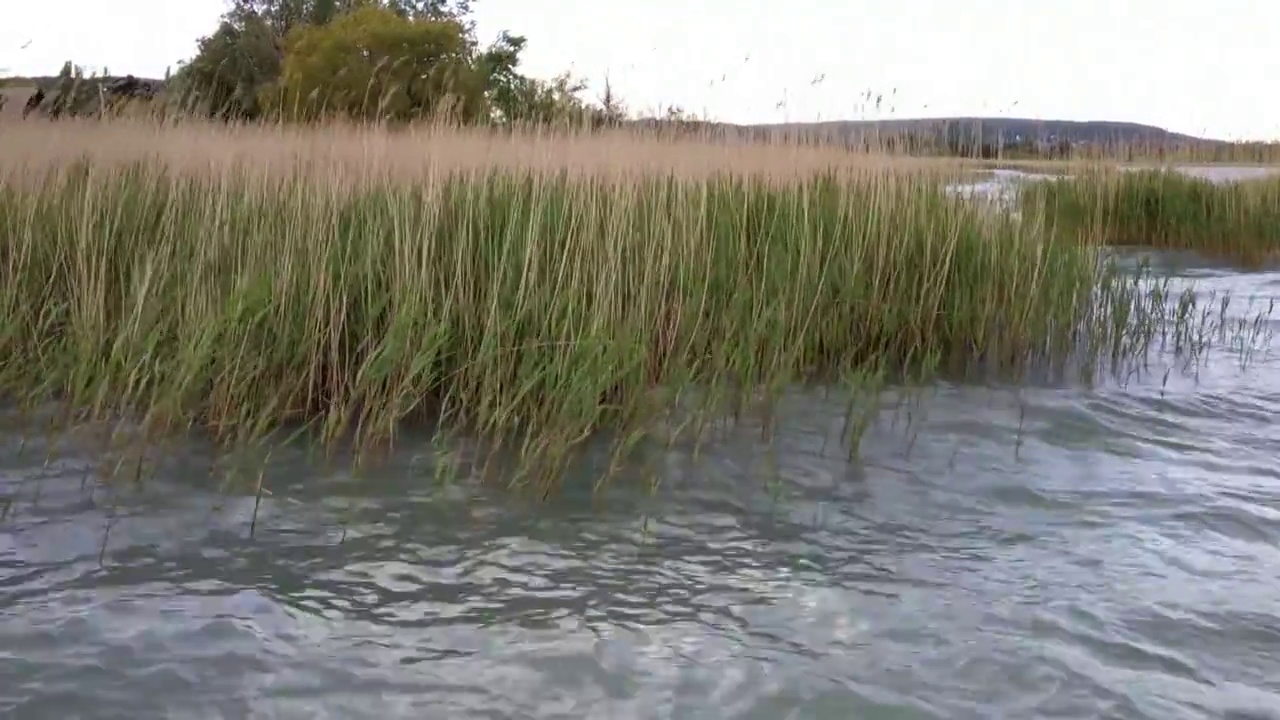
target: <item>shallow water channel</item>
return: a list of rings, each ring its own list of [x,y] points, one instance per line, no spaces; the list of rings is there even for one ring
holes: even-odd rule
[[[500,490],[433,483],[431,443],[410,438],[387,467],[359,480],[311,461],[300,447],[279,450],[268,465],[269,488],[249,538],[255,499],[219,493],[207,469],[211,450],[193,437],[139,488],[103,489],[83,482],[96,457],[70,440],[49,462],[45,440],[0,432],[0,497],[9,498],[0,531],[0,717],[25,718],[1042,718],[1280,718],[1280,357],[1262,351],[1249,360],[1223,345],[1198,370],[1160,369],[1088,390],[1054,387],[1011,390],[943,385],[870,428],[861,458],[850,463],[836,441],[844,423],[844,402],[814,392],[787,397],[772,452],[751,423],[708,443],[698,464],[687,447],[645,449],[664,481],[657,494],[620,484],[595,505],[584,481],[547,506],[534,509]],[[1251,316],[1280,293],[1280,273],[1238,274],[1184,258],[1166,258],[1181,281],[1235,296],[1228,315]]]

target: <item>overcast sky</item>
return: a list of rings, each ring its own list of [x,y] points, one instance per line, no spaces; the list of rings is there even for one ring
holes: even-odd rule
[[[473,0],[479,32],[486,41],[505,28],[529,38],[525,71],[545,78],[567,69],[590,80],[598,91],[607,73],[615,89],[635,109],[653,109],[675,104],[725,121],[752,122],[975,115],[1145,122],[1179,131],[1233,139],[1280,139],[1280,0],[630,0]],[[192,55],[196,38],[213,30],[225,0],[144,0],[33,2],[13,0],[0,27],[0,73],[54,74],[65,59],[120,74],[161,76],[166,66]],[[862,98],[866,91],[885,96],[879,112]]]

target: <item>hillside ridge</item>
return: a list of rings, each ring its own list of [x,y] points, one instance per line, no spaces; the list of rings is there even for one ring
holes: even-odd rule
[[[1069,120],[1005,117],[952,116],[928,118],[900,118],[876,120],[841,120],[771,123],[737,123],[697,120],[682,120],[678,123],[685,127],[699,127],[744,132],[750,135],[780,133],[805,135],[840,141],[853,141],[879,134],[936,136],[950,132],[984,143],[1038,142],[1205,145],[1224,145],[1229,141],[1176,132],[1157,126],[1133,122],[1109,120]],[[0,87],[52,87],[59,81],[56,76],[0,77]],[[137,76],[136,81],[153,86],[163,85],[164,80]],[[662,119],[642,119],[640,123],[667,124]]]

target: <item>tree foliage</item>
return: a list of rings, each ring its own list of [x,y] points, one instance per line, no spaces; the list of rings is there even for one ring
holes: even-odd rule
[[[287,35],[283,67],[278,81],[263,94],[287,117],[306,119],[334,115],[360,119],[405,120],[446,111],[463,121],[475,121],[484,112],[484,79],[471,61],[466,30],[452,18],[416,19],[401,16],[388,8],[369,5],[343,14],[326,24],[297,26]]]
[[[198,42],[198,52],[191,61],[182,65],[173,78],[171,92],[184,107],[222,117],[252,118],[260,114],[259,95],[261,89],[278,77],[282,63],[282,46],[270,23],[261,15],[249,9],[235,8],[224,17],[216,31]]]
[[[248,0],[232,0],[232,14],[253,14],[263,19],[279,37],[283,37],[296,27],[304,25],[323,25],[341,16],[368,6],[376,6],[384,8],[403,18],[415,19],[445,20],[450,19],[465,23],[466,18],[470,15],[470,0]]]
[[[478,55],[475,65],[485,84],[487,119],[499,123],[529,123],[534,124],[589,120],[593,118],[587,105],[579,96],[586,88],[586,84],[566,73],[546,81],[525,76],[519,72],[520,54],[528,43],[525,37],[503,32],[495,42]]]
[[[525,76],[519,69],[527,38],[505,31],[485,47],[477,40],[470,16],[472,0],[228,0],[230,5],[211,34],[198,40],[197,54],[164,80],[164,108],[228,119],[311,119],[336,116],[365,120],[403,121],[445,113],[455,121],[505,124],[586,121],[598,124],[620,118],[619,106],[607,100],[602,109],[580,99],[586,84],[566,74],[547,80]]]

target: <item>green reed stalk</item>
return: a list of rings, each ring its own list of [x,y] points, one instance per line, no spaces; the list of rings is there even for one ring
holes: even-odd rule
[[[1030,213],[1044,213],[1063,239],[1122,246],[1143,246],[1161,249],[1192,250],[1254,266],[1274,259],[1280,248],[1280,177],[1222,183],[1192,177],[1173,171],[1091,171],[1067,179],[1029,183],[1021,192],[1022,209]]]
[[[771,397],[793,382],[893,376],[918,379],[977,366],[1014,374],[1036,363],[1062,363],[1087,331],[1116,334],[1096,307],[1098,260],[1090,248],[1054,241],[1038,225],[948,197],[938,181],[885,172],[786,181],[726,174],[705,179],[502,170],[445,172],[414,185],[389,179],[353,183],[242,167],[217,173],[180,173],[146,161],[125,167],[83,162],[13,179],[0,190],[0,393],[30,404],[56,397],[86,418],[131,413],[153,433],[200,425],[226,441],[251,441],[291,421],[309,424],[330,447],[344,437],[370,449],[394,437],[399,422],[419,415],[441,416],[448,427],[503,441],[533,461],[519,481],[549,487],[572,449],[600,428],[616,427],[623,445],[698,386],[709,412],[732,410],[760,391]],[[1094,341],[1096,354],[1115,344]]]

